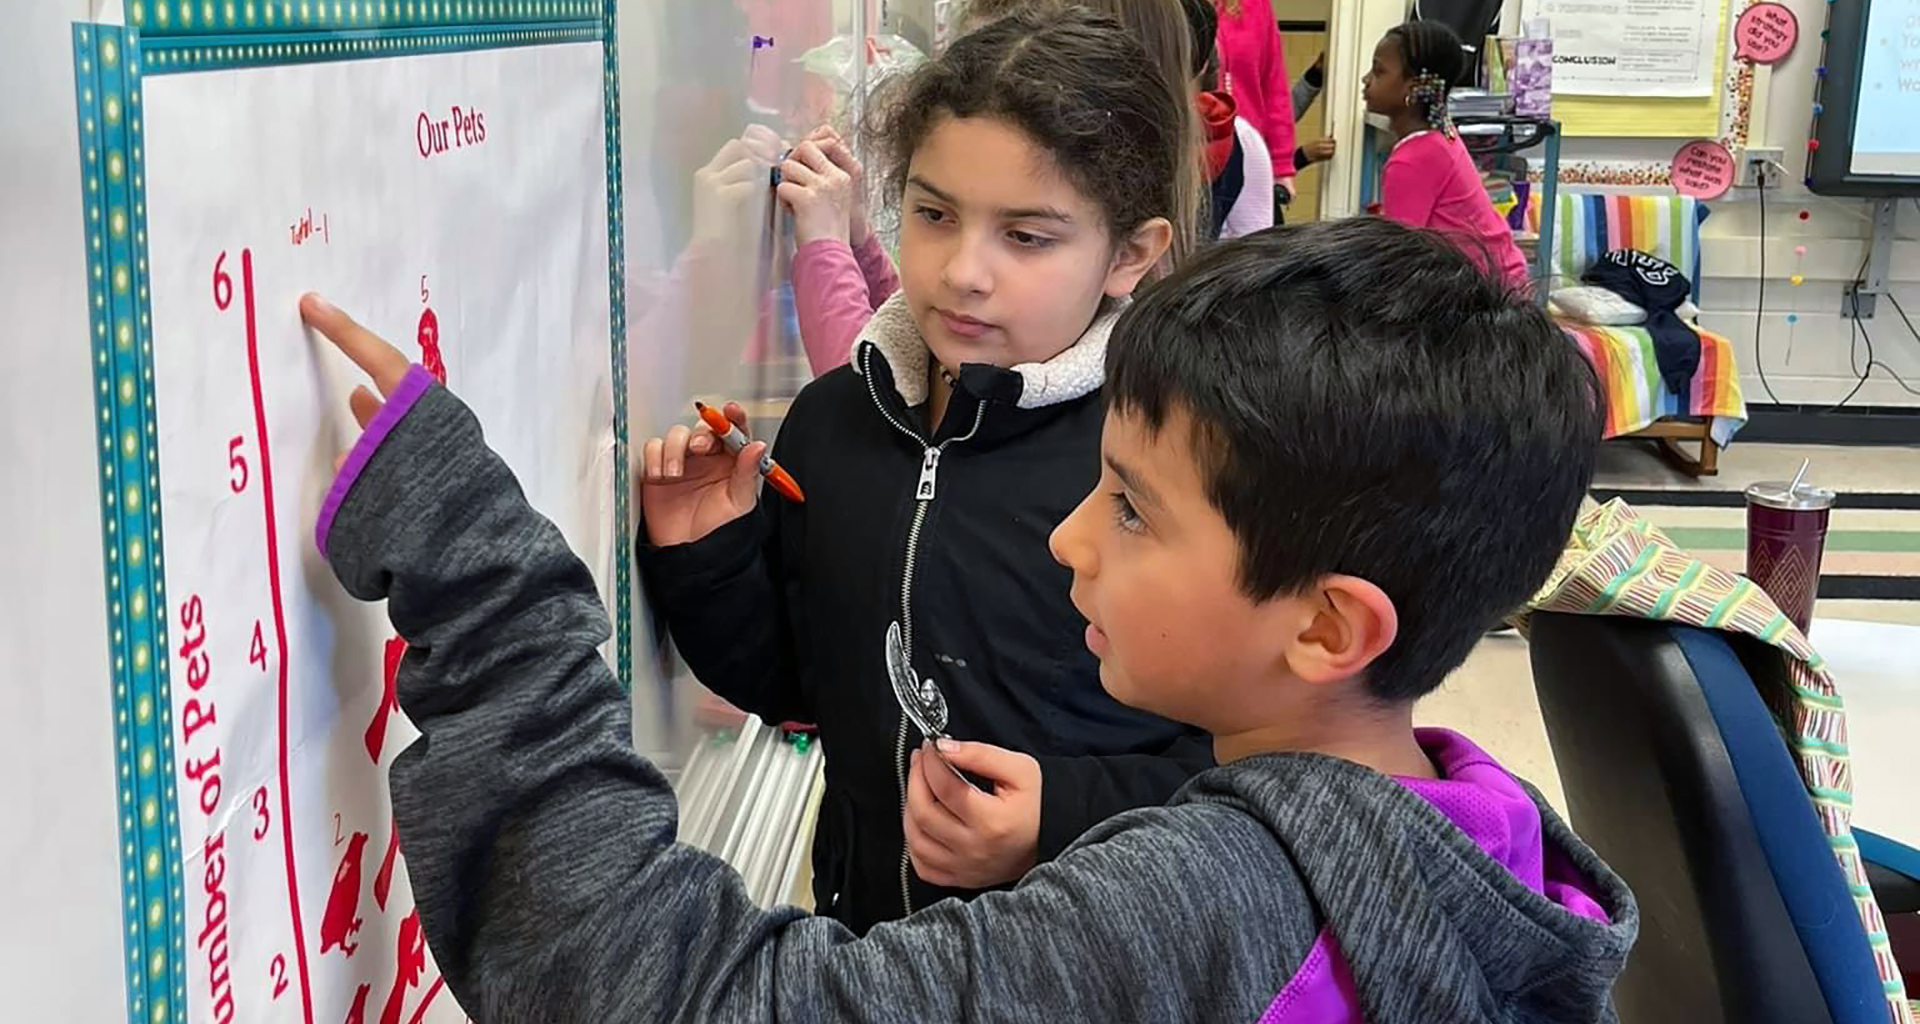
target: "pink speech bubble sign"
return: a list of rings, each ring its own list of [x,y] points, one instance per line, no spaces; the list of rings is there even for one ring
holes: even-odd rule
[[[1754,3],[1739,15],[1735,29],[1736,57],[1758,64],[1773,64],[1787,57],[1797,44],[1799,29],[1796,15],[1783,4],[1772,2]]]
[[[1731,187],[1735,179],[1735,163],[1729,150],[1719,142],[1710,140],[1696,140],[1681,147],[1673,158],[1670,174],[1671,183],[1679,194],[1705,200],[1718,199]]]

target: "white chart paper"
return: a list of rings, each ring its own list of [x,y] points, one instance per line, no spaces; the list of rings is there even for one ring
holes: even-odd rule
[[[109,516],[157,508],[152,535],[108,536],[109,561],[152,572],[134,595],[110,576],[114,615],[155,616],[154,643],[125,647],[116,664],[167,681],[158,699],[161,742],[123,753],[143,776],[171,764],[170,798],[139,813],[166,821],[168,850],[142,853],[128,871],[134,1016],[169,1021],[167,1002],[186,1020],[382,1024],[465,1020],[426,947],[387,797],[386,768],[416,734],[391,699],[392,674],[403,647],[379,608],[349,599],[318,552],[313,529],[340,456],[359,433],[344,402],[359,373],[298,320],[298,297],[317,290],[440,376],[468,402],[531,499],[593,566],[606,594],[616,539],[613,311],[609,300],[608,121],[603,103],[606,54],[598,40],[154,74],[152,53],[141,89],[100,102],[82,80],[83,134],[97,120],[129,125],[132,151],[107,154],[109,180],[132,178],[136,266],[118,265],[100,279],[117,294],[139,293],[140,346],[150,359],[101,376],[102,403],[124,399],[128,417],[101,420],[110,454],[154,453],[146,481],[107,476],[102,489]],[[103,39],[79,63],[127,61]],[[152,878],[179,879],[166,917]],[[154,714],[134,679],[133,719],[146,724]],[[119,238],[128,210],[115,204],[104,220]],[[95,317],[105,339],[133,324]]]
[[[1713,92],[1721,5],[1713,0],[1534,0],[1527,8],[1527,17],[1548,19],[1554,48],[1553,92],[1560,96],[1701,97]]]

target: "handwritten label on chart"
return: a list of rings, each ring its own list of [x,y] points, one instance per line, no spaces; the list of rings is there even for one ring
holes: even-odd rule
[[[1719,142],[1710,140],[1696,140],[1681,147],[1674,156],[1671,167],[1671,183],[1679,194],[1705,200],[1718,199],[1731,187],[1735,179],[1735,162],[1729,150]]]
[[[1782,3],[1760,2],[1748,7],[1737,19],[1734,36],[1736,46],[1735,57],[1759,64],[1774,64],[1786,58],[1797,45],[1799,28],[1796,15]]]

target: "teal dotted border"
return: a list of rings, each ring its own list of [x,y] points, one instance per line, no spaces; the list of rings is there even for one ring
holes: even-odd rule
[[[615,442],[616,672],[622,691],[632,692],[632,654],[631,559],[633,538],[630,529],[629,445],[624,254],[623,199],[616,9],[616,0],[604,0],[603,24],[605,73],[603,105],[606,139],[609,288]],[[704,0],[677,0],[681,2],[708,2]]]
[[[179,36],[148,41],[147,75],[153,75],[452,52],[595,41],[601,38],[601,26],[594,21],[575,24],[421,30],[295,33],[187,37]]]
[[[171,726],[171,710],[147,270],[139,39],[117,27],[76,24],[73,33],[90,313],[90,338],[96,382],[104,560],[115,724],[115,771],[118,801],[129,1020],[138,1024],[165,1024],[185,1011],[184,905]]]
[[[389,29],[564,21],[598,21],[601,17],[601,0],[125,0],[126,23],[149,38],[265,31],[302,31],[348,29]],[[708,0],[683,0],[687,2],[712,2]]]
[[[604,120],[606,133],[610,311],[616,437],[617,625],[618,676],[622,688],[631,688],[631,622],[623,232],[614,0],[479,0],[333,4],[360,15],[363,31],[275,32],[269,24],[236,40],[189,35],[175,14],[172,32],[76,22],[72,36],[89,289],[89,345],[94,355],[103,547],[112,672],[116,785],[124,908],[128,1020],[133,1024],[165,1024],[186,1014],[185,906],[174,757],[152,354],[141,81],[147,74],[605,40]],[[415,11],[439,10],[442,20],[467,18],[480,27],[408,28]],[[160,0],[127,0],[132,23],[159,9]],[[195,0],[202,10],[232,8],[244,19],[245,0]],[[540,19],[569,20],[568,24],[533,24]]]

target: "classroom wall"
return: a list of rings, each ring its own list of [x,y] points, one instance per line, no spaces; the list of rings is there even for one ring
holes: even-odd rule
[[[1748,144],[1782,148],[1788,173],[1785,187],[1766,193],[1764,225],[1759,194],[1740,189],[1711,204],[1714,213],[1702,228],[1702,324],[1734,342],[1747,402],[1828,405],[1852,392],[1860,376],[1849,364],[1849,346],[1854,343],[1861,368],[1866,364],[1865,337],[1872,339],[1875,357],[1920,389],[1920,342],[1884,300],[1875,318],[1860,322],[1865,336],[1853,339],[1854,321],[1841,317],[1845,284],[1854,279],[1867,252],[1868,202],[1812,196],[1803,185],[1821,30],[1827,14],[1827,0],[1783,0],[1801,22],[1802,43],[1787,60],[1760,75]],[[1903,201],[1889,275],[1898,300],[1920,317],[1920,208]],[[1684,140],[1674,139],[1568,138],[1562,152],[1563,165],[1582,160],[1667,160]],[[1907,392],[1878,370],[1849,404],[1920,407],[1920,395]],[[1518,31],[1520,3],[1510,0],[1502,11],[1503,31]],[[1402,0],[1360,0],[1368,6],[1398,12]],[[1804,278],[1798,288],[1789,283],[1796,272]],[[1765,287],[1758,281],[1764,252]]]
[[[1810,196],[1803,185],[1816,71],[1821,59],[1819,34],[1827,14],[1826,0],[1783,0],[1799,18],[1803,40],[1793,55],[1772,70],[1763,111],[1755,111],[1751,143],[1785,149],[1789,186],[1766,196],[1765,253],[1767,276],[1759,333],[1755,329],[1761,249],[1760,203],[1754,193],[1736,194],[1714,204],[1714,215],[1703,228],[1703,324],[1728,336],[1737,345],[1747,401],[1754,403],[1771,401],[1760,383],[1756,336],[1768,379],[1780,402],[1829,404],[1847,395],[1859,377],[1848,365],[1849,329],[1855,322],[1839,316],[1845,283],[1853,279],[1866,255],[1869,202]],[[1920,342],[1883,299],[1877,317],[1860,323],[1873,341],[1876,356],[1920,390]],[[1920,212],[1912,201],[1902,201],[1889,275],[1900,303],[1920,317]],[[1910,394],[1877,371],[1852,403],[1920,407],[1920,395]],[[1795,272],[1806,279],[1797,289],[1787,282]],[[1796,246],[1806,246],[1806,257],[1795,256]],[[1786,324],[1788,314],[1798,315],[1798,324]],[[1791,335],[1792,359],[1786,356]]]
[[[0,586],[0,623],[6,740],[0,748],[0,991],[6,992],[4,1017],[22,1021],[111,1021],[125,1018],[107,647],[104,643],[71,646],[60,638],[106,635],[88,334],[69,23],[89,16],[86,0],[61,0],[13,6],[0,39],[0,303],[8,321],[0,346]]]
[[[1407,19],[1408,0],[1333,0],[1328,16],[1326,79],[1329,85],[1320,101],[1327,132],[1337,140],[1337,154],[1321,172],[1321,217],[1328,218],[1358,214],[1365,111],[1359,81],[1370,65],[1373,49],[1387,30]]]
[[[1329,0],[1273,0],[1273,10],[1278,21],[1285,22],[1305,22],[1326,21],[1329,16]]]

